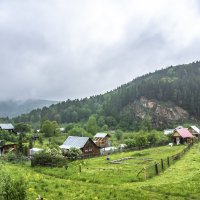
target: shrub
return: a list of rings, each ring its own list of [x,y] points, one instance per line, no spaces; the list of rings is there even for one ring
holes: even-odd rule
[[[3,140],[13,142],[17,142],[17,136],[14,134],[10,134],[8,131],[4,130],[0,130],[0,140]]]
[[[116,138],[117,140],[121,140],[123,137],[123,132],[121,130],[117,130],[115,133]]]
[[[9,152],[1,156],[1,159],[7,162],[18,163],[24,162],[27,161],[27,157],[25,156],[22,155],[24,154],[18,154],[20,153],[16,154],[15,152]]]
[[[127,148],[132,148],[136,146],[135,141],[134,139],[128,139],[126,140],[125,141],[126,146],[127,144]]]
[[[24,180],[22,178],[18,179],[12,179],[11,176],[5,173],[2,173],[1,178],[1,189],[0,187],[1,199],[4,200],[25,200],[27,199],[26,184]]]
[[[140,148],[145,146],[147,143],[147,138],[145,134],[137,134],[135,138],[136,147]]]
[[[79,158],[81,154],[82,153],[80,149],[75,148],[71,148],[68,150],[63,150],[63,155],[69,159],[70,160],[75,160]]]
[[[32,157],[31,162],[31,166],[37,166],[35,165],[46,166],[50,166],[61,167],[67,165],[67,159],[63,156],[61,151],[55,148],[51,149],[46,149],[34,154]]]

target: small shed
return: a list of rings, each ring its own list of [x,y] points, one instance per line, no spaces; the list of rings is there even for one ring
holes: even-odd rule
[[[109,147],[110,145],[110,135],[106,133],[97,133],[94,137],[94,141],[96,145],[102,148]]]
[[[69,136],[63,144],[63,145],[60,146],[61,149],[65,149],[69,150],[71,148],[76,148],[81,150],[82,151],[82,155],[83,157],[92,156],[100,155],[100,148],[93,142],[91,138],[87,137],[70,136]]]
[[[194,136],[191,134],[187,128],[181,128],[179,129],[175,129],[172,135],[173,142],[177,144],[181,144],[179,143],[183,144],[184,142],[188,142],[187,143],[193,140]]]
[[[198,138],[200,138],[200,129],[197,127],[193,125],[192,127],[191,125],[188,129],[192,134],[194,136]]]

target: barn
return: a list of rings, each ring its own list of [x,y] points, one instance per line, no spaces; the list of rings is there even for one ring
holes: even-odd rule
[[[91,138],[87,137],[70,136],[69,136],[63,144],[63,145],[60,146],[61,149],[65,149],[69,150],[71,148],[76,148],[81,150],[82,152],[82,157],[93,156],[101,155],[100,154],[100,148],[93,142]]]

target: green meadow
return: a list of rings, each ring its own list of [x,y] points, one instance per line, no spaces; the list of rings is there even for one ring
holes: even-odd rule
[[[81,200],[110,199],[124,200],[122,199],[178,199],[182,200],[191,199],[199,199],[200,193],[200,144],[195,144],[183,157],[157,176],[155,176],[146,180],[140,179],[137,175],[140,170],[145,167],[151,166],[157,161],[159,162],[161,158],[169,157],[183,150],[184,146],[177,146],[171,147],[167,146],[161,147],[157,147],[138,151],[118,153],[110,155],[108,161],[106,156],[99,157],[75,161],[70,163],[67,169],[65,168],[38,167],[31,167],[30,163],[20,164],[13,164],[2,162],[0,166],[0,171],[9,173],[14,178],[22,176],[27,184],[28,198],[31,200],[36,200],[39,193],[45,200],[54,200],[58,199],[62,200],[75,199]],[[120,163],[114,164],[108,163],[111,161],[118,160],[122,159]],[[133,159],[122,160],[128,157]]]

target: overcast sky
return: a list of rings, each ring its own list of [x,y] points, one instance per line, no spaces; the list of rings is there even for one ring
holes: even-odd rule
[[[99,94],[114,89],[122,84],[126,83],[139,76],[168,66],[192,62],[200,59],[200,4],[198,0],[111,0],[8,0],[0,0],[0,100],[11,99],[26,99],[30,98],[39,99],[62,100],[78,98]]]

